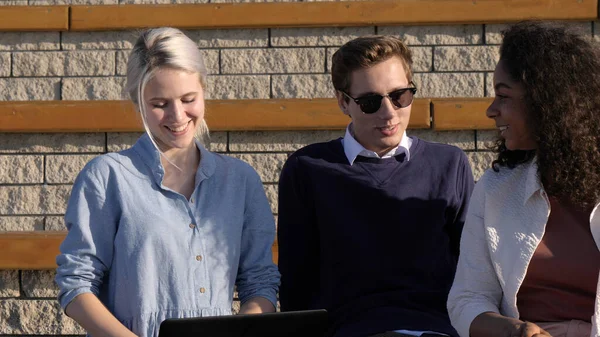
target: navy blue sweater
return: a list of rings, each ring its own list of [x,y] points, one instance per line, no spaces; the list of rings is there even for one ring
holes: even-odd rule
[[[339,337],[366,336],[381,332],[401,329],[434,331],[457,336],[449,321],[446,308],[447,295],[453,281],[459,250],[459,243],[469,198],[474,184],[470,167],[464,153],[456,147],[423,141],[413,136],[410,161],[406,161],[404,155],[388,159],[373,159],[358,157],[353,165],[349,165],[340,139],[308,146],[292,154],[284,166],[279,183],[279,210],[278,220],[279,268],[281,273],[280,302],[283,311],[325,308],[330,312],[330,334]]]

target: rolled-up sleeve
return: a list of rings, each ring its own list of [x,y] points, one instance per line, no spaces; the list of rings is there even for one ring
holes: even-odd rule
[[[245,199],[244,222],[241,241],[240,260],[236,283],[241,304],[254,297],[262,297],[267,299],[277,308],[277,293],[280,281],[280,277],[277,267],[273,262],[272,247],[275,237],[275,227],[274,218],[258,174],[250,167],[246,184]]]
[[[484,220],[485,190],[486,186],[484,177],[476,185],[468,207],[468,211],[460,243],[460,254],[455,279],[448,298],[448,310],[451,322],[461,337],[469,337],[469,332],[472,321],[480,314],[486,312],[494,312],[498,313],[503,291],[499,282],[490,257],[488,242],[485,235]]]
[[[98,171],[93,169],[98,160],[94,160],[85,167],[75,181],[68,204],[64,220],[69,232],[60,247],[60,254],[56,257],[57,266],[56,282],[59,288],[58,300],[63,310],[77,296],[84,293],[92,293],[98,296],[100,288],[111,265],[113,254],[114,238],[117,228],[118,218],[118,212],[106,197],[106,186],[98,176]]]

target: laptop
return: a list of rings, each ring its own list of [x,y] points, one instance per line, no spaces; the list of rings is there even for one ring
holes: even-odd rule
[[[308,310],[306,311],[298,311],[245,315],[217,316],[208,317],[168,319],[162,322],[159,329],[159,337],[323,337],[327,328],[327,310]]]

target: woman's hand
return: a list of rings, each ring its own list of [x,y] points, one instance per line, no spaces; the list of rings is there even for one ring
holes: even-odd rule
[[[552,337],[549,333],[535,324],[530,322],[524,322],[517,325],[514,332],[511,337]]]
[[[549,333],[535,324],[530,322],[525,322],[514,318],[506,317],[494,312],[486,312],[477,316],[472,322],[470,328],[470,337],[552,337]]]

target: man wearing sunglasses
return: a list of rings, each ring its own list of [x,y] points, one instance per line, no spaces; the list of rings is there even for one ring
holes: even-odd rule
[[[279,268],[281,273],[280,301],[282,311],[325,308],[329,311],[330,319],[329,335],[337,337],[387,336],[458,336],[449,321],[446,306],[447,295],[453,281],[459,250],[460,237],[473,184],[473,177],[465,154],[456,147],[433,143],[407,136],[406,129],[409,122],[412,102],[417,89],[412,80],[411,53],[398,38],[384,36],[368,36],[348,42],[333,55],[332,80],[340,110],[352,119],[343,138],[308,146],[291,155],[283,168],[279,183],[279,210],[278,221]]]

